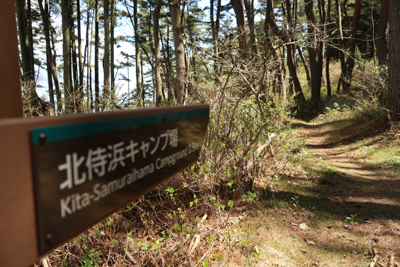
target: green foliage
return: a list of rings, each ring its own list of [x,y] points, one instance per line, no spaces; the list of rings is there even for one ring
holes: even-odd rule
[[[102,263],[102,254],[101,252],[96,250],[97,249],[89,249],[87,248],[82,250],[84,250],[84,255],[79,260],[83,262],[84,262],[84,265],[82,266],[89,267],[93,267],[98,265]]]

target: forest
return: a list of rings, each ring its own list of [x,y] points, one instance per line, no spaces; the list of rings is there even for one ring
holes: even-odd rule
[[[222,0],[197,1],[175,0],[15,0],[20,57],[21,79],[24,115],[28,117],[47,116],[196,104],[210,104],[210,122],[199,161],[183,172],[45,257],[35,266],[362,266],[378,264],[378,258],[388,266],[396,266],[395,258],[400,256],[398,241],[400,207],[394,183],[399,176],[400,64],[400,2],[393,0]],[[373,168],[386,183],[378,184],[369,180]],[[392,232],[386,236],[366,229],[371,228]],[[392,156],[373,157],[379,150]],[[335,159],[332,150],[344,157]],[[388,200],[382,200],[385,190]],[[325,236],[327,230],[335,232]]]

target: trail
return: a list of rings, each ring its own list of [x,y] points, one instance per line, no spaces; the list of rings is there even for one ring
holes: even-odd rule
[[[319,123],[300,123],[294,126],[300,128],[300,135],[304,140],[312,158],[310,162],[312,169],[321,174],[319,179],[333,181],[331,189],[325,191],[325,197],[331,205],[337,205],[336,214],[346,216],[353,215],[355,220],[348,220],[352,223],[351,232],[359,231],[365,246],[371,249],[375,247],[382,256],[394,254],[398,261],[400,254],[399,238],[400,234],[400,178],[398,174],[385,168],[383,164],[374,163],[366,152],[367,148],[373,146],[378,147],[383,142],[387,128],[386,122],[382,121],[361,123],[350,120]]]

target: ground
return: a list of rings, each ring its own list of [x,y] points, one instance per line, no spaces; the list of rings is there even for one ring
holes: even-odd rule
[[[389,130],[390,126],[386,119],[372,120],[356,118],[337,119],[333,116],[322,121],[316,120],[310,123],[298,121],[293,124],[299,137],[303,139],[306,147],[303,165],[305,173],[297,168],[283,170],[275,180],[276,188],[271,201],[280,201],[280,206],[289,206],[289,209],[270,209],[265,212],[267,216],[263,219],[266,225],[260,225],[261,232],[268,232],[269,228],[274,230],[265,235],[266,244],[280,251],[280,257],[272,256],[260,257],[259,266],[367,266],[372,262],[373,254],[377,253],[379,262],[386,265],[393,254],[396,261],[400,256],[399,236],[400,232],[400,205],[399,201],[400,185],[400,152],[397,140]]]
[[[165,184],[157,190],[154,199],[148,196],[141,199],[88,230],[80,236],[56,250],[42,260],[41,266],[48,262],[53,266],[271,266],[289,267],[308,266],[373,266],[374,259],[383,266],[397,266],[387,264],[392,259],[400,262],[400,198],[400,126],[393,123],[389,123],[383,110],[332,109],[310,122],[297,120],[285,122],[292,127],[270,147],[263,145],[263,150],[276,147],[265,154],[268,159],[276,162],[254,179],[253,187],[240,192],[242,198],[234,198],[230,195],[188,191],[187,185],[182,186],[179,179],[171,179],[171,183],[178,183],[176,191],[172,190],[171,184]],[[285,144],[284,158],[275,159],[279,145]],[[163,203],[155,197],[163,192],[169,192]],[[176,202],[191,203],[185,210],[172,208],[180,207]],[[202,182],[206,181],[206,176],[201,176]]]

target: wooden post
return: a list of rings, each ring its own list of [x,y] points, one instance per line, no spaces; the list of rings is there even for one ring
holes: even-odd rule
[[[20,70],[18,60],[18,45],[15,12],[15,1],[11,0],[1,0],[0,3],[0,82],[0,119],[5,118],[15,118],[23,116],[21,92],[20,79]]]

